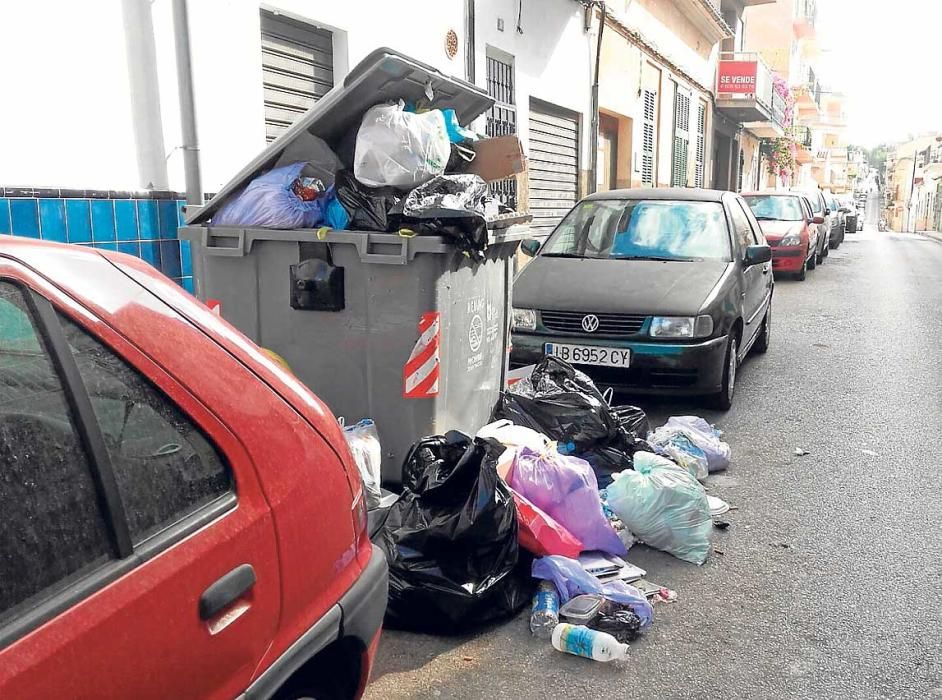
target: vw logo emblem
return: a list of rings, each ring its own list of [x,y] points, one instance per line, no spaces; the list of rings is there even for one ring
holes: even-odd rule
[[[599,318],[593,314],[586,314],[583,318],[581,323],[583,330],[589,333],[594,333],[599,327]]]

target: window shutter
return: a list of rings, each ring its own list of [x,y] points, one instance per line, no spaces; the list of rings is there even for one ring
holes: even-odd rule
[[[705,183],[705,138],[706,116],[706,104],[701,100],[698,109],[696,150],[695,179],[695,187],[699,188],[703,188]]]
[[[674,132],[672,162],[672,186],[679,187],[687,187],[687,173],[689,141],[690,96],[675,87],[674,122]]]
[[[655,91],[645,90],[644,95],[643,130],[642,159],[642,185],[654,186],[655,132],[655,121],[656,95]]]

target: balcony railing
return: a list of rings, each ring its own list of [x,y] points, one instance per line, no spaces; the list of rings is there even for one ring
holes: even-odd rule
[[[812,133],[810,127],[803,125],[796,125],[788,128],[788,134],[789,138],[801,147],[807,150],[810,150],[812,146]]]

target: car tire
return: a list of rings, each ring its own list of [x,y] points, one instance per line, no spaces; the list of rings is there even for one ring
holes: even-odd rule
[[[758,354],[764,354],[768,351],[770,344],[772,325],[771,326],[772,316],[772,304],[770,300],[766,313],[759,335],[753,346],[753,350]]]
[[[799,272],[795,274],[795,279],[800,282],[805,280],[807,276],[808,262],[806,258],[802,263],[802,266]]]
[[[807,269],[814,270],[817,266],[818,262],[816,254],[813,254],[810,258],[806,258]]]
[[[710,402],[713,407],[719,410],[725,411],[730,409],[734,398],[736,377],[738,373],[738,340],[735,334],[730,338],[727,348],[724,363],[722,386],[721,390],[712,396]]]

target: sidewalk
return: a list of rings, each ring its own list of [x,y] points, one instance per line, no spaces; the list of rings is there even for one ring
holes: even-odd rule
[[[917,231],[917,233],[933,239],[941,243],[942,243],[942,232],[938,231]]]

